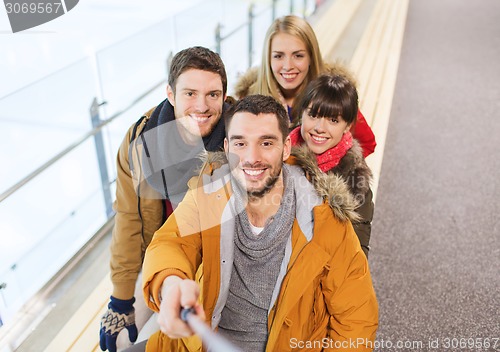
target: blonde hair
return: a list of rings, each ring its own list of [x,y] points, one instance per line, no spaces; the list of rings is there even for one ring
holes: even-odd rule
[[[307,76],[301,86],[302,92],[308,84],[308,83],[320,75],[324,70],[324,66],[317,39],[313,29],[307,21],[297,16],[292,15],[288,15],[276,19],[271,25],[268,30],[265,37],[261,64],[258,71],[257,80],[251,89],[251,94],[260,94],[273,96],[275,99],[280,100],[281,95],[280,87],[273,74],[271,68],[271,46],[274,36],[279,33],[285,33],[293,36],[301,40],[306,46],[310,59],[310,65]]]

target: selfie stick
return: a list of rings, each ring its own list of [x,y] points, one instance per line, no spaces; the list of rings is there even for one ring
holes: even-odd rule
[[[206,323],[197,316],[193,308],[183,308],[180,315],[181,319],[186,322],[189,326],[202,340],[205,344],[208,351],[215,352],[243,352],[243,351],[219,335],[218,335],[207,326]]]

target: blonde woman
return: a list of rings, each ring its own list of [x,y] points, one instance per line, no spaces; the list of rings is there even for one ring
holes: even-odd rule
[[[317,39],[313,29],[307,21],[297,16],[290,15],[276,19],[271,25],[266,34],[262,56],[262,66],[251,69],[239,79],[235,87],[235,94],[239,99],[251,94],[262,94],[272,96],[279,101],[286,107],[289,114],[292,126],[297,124],[298,118],[293,108],[308,83],[323,73],[334,73],[347,74],[345,68],[338,64],[327,64],[323,62]],[[358,112],[356,124],[352,131],[354,138],[358,140],[362,148],[364,158],[372,153],[376,147],[375,136],[362,114]]]

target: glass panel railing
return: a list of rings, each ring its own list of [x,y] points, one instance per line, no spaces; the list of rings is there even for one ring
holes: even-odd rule
[[[5,131],[1,145],[3,149],[0,155],[0,193],[4,191],[66,147],[85,132],[91,129],[91,124],[88,109],[95,94],[96,80],[96,75],[90,60],[82,60],[0,100],[0,128]]]
[[[262,49],[266,33],[268,28],[273,20],[273,13],[272,6],[266,3],[256,3],[254,10],[252,40],[253,38],[253,45],[252,66],[260,65],[262,57]]]
[[[11,197],[0,203],[0,233],[2,233],[2,245],[0,251],[0,282],[5,284],[1,297],[6,308],[2,313],[2,319],[7,320],[25,302],[79,250],[100,227],[107,220],[101,188],[99,171],[97,167],[94,140],[88,139],[71,153],[57,162],[31,182],[23,187]]]
[[[167,58],[169,53],[175,51],[171,37],[172,27],[171,21],[164,21],[97,53],[96,60],[100,78],[103,98],[107,103],[104,109],[107,115],[111,115],[119,111],[136,98],[139,93],[155,85],[166,81],[167,71]]]
[[[237,81],[239,75],[247,70],[249,65],[249,60],[247,50],[249,44],[248,27],[239,25],[235,27],[232,31],[227,31],[224,29],[229,27],[224,26],[222,33],[223,35],[223,41],[220,47],[221,53],[221,57],[224,63],[228,77],[228,93],[231,94]],[[238,48],[239,48],[237,54],[232,50]],[[242,22],[247,20],[247,18],[243,16]],[[247,9],[243,11],[246,13]]]
[[[213,0],[202,2],[188,11],[181,12],[174,17],[173,21],[175,37],[175,45],[176,51],[192,46],[201,45],[209,48],[215,51],[215,29],[218,23],[224,20],[225,10],[224,5],[230,0]],[[242,0],[232,1],[239,4]]]
[[[239,74],[246,71],[251,61],[254,66],[259,64],[264,36],[274,14],[279,17],[290,12],[291,0],[257,1],[253,8],[252,33],[248,33],[248,12],[251,0],[212,0],[200,2],[194,7],[173,16],[96,53],[91,59],[82,60],[0,100],[0,126],[5,131],[0,156],[0,231],[2,245],[0,249],[0,326],[13,317],[14,313],[62,267],[95,233],[110,215],[110,203],[114,198],[114,182],[116,178],[116,153],[126,131],[143,113],[159,103],[166,97],[166,61],[170,53],[194,45],[203,45],[214,50],[219,48],[228,73],[228,91],[230,95]],[[95,97],[98,103],[107,102],[97,109],[99,120],[92,125],[89,108]],[[314,1],[296,1],[293,6],[295,14],[301,14],[305,5],[313,9]],[[222,41],[217,44],[215,30],[220,23]],[[95,138],[102,138],[101,147],[96,149]],[[105,202],[104,187],[109,195]],[[103,181],[103,169],[106,175]]]

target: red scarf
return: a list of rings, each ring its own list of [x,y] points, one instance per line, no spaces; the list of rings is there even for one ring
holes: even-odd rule
[[[317,162],[319,167],[323,172],[327,172],[339,164],[340,160],[344,157],[353,144],[352,134],[348,131],[344,133],[341,139],[337,145],[327,150],[323,153],[316,156]],[[299,126],[291,131],[289,135],[291,139],[292,146],[301,145],[304,143],[300,130],[301,126]]]

